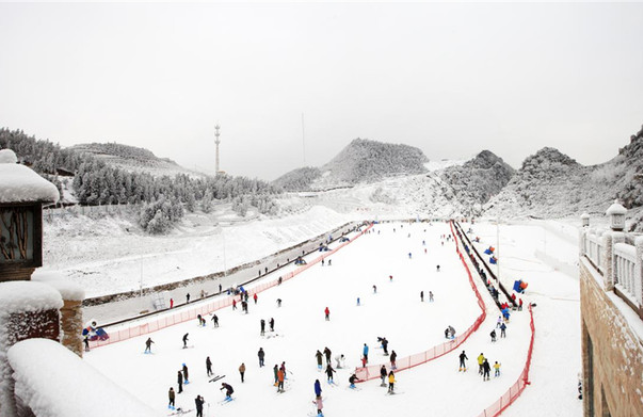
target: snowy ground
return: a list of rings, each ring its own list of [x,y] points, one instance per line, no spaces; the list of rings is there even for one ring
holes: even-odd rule
[[[443,331],[447,324],[464,331],[480,313],[464,269],[451,242],[441,245],[440,235],[450,232],[446,224],[392,224],[376,225],[375,232],[359,238],[333,256],[333,266],[316,266],[274,289],[259,294],[258,305],[251,303],[248,315],[228,309],[217,312],[222,327],[198,327],[193,321],[152,334],[154,355],[143,355],[145,336],[93,350],[85,356],[88,362],[163,415],[167,414],[167,390],[176,384],[176,373],[184,362],[190,367],[191,382],[177,399],[177,405],[194,410],[194,398],[200,393],[210,405],[205,416],[276,416],[305,415],[313,411],[313,381],[321,379],[327,416],[407,415],[476,416],[512,386],[524,366],[530,336],[527,312],[513,314],[506,338],[492,345],[488,336],[499,314],[489,295],[479,286],[487,307],[487,321],[463,346],[472,368],[465,374],[457,372],[457,356],[461,349],[429,363],[397,374],[397,396],[387,396],[377,380],[361,384],[359,392],[347,389],[349,370],[357,366],[364,342],[371,348],[371,363],[387,363],[375,339],[385,335],[400,358],[425,351],[443,342]],[[509,288],[517,277],[530,283],[524,301],[538,303],[535,309],[536,337],[530,387],[503,415],[581,416],[582,410],[576,395],[577,374],[580,369],[579,278],[563,275],[535,258],[539,243],[547,236],[548,253],[555,253],[561,262],[576,264],[578,250],[559,234],[543,232],[541,227],[503,226],[500,231],[501,278]],[[344,353],[348,369],[339,370],[335,378],[339,386],[327,386],[325,376],[317,371],[314,354],[328,345],[335,355]],[[235,386],[235,402],[222,406],[217,403],[223,398],[219,383],[209,383],[205,373],[205,356],[211,357],[215,374],[226,374],[225,381]],[[475,359],[480,352],[502,363],[502,377],[484,383],[475,371]],[[285,360],[288,372],[287,392],[279,395],[273,385],[272,367]],[[496,245],[496,226],[475,224],[473,236],[481,237],[481,246]],[[275,317],[277,337],[263,338],[259,336],[259,320]],[[257,358],[259,346],[266,350],[266,367],[259,368]],[[237,369],[243,361],[247,367],[245,384],[241,384]],[[181,336],[189,331],[191,349],[182,349]],[[322,312],[328,305],[332,319],[326,323]],[[429,289],[435,293],[435,303],[426,302]],[[425,291],[425,303],[420,303],[419,291]],[[276,306],[276,298],[284,299],[281,309]],[[270,253],[275,243],[261,250]],[[233,251],[229,256],[244,256]],[[244,250],[240,246],[228,251]]]

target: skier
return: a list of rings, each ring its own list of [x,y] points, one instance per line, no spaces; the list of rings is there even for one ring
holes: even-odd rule
[[[375,285],[373,285],[373,293],[376,294],[377,292],[377,286]]]
[[[188,292],[186,295],[186,304],[189,304],[190,300],[190,295]]]
[[[260,335],[263,336],[265,335],[265,321],[266,320],[262,319],[260,321]]]
[[[356,388],[355,383],[358,380],[356,375],[354,372],[349,378],[349,388],[354,389]]]
[[[332,266],[332,259],[329,259],[328,261],[328,265],[329,267]]]
[[[197,395],[196,399],[195,397],[196,413],[196,417],[203,417],[203,410],[204,398],[199,395]]]
[[[314,388],[315,396],[320,398],[322,390],[321,385],[318,379],[316,379],[314,384]]]
[[[241,378],[241,382],[244,383],[244,376],[246,369],[245,365],[246,364],[242,363],[239,368],[239,370]]]
[[[465,351],[463,350],[461,354],[459,356],[459,371],[467,372],[465,371],[467,370],[465,360],[468,360],[468,356],[467,358]]]
[[[436,271],[439,272],[440,272],[440,267],[439,263],[436,267]]]
[[[409,259],[412,259],[412,254],[410,251],[408,254]]]
[[[357,297],[357,306],[360,306],[361,305],[360,298],[361,297]]]
[[[238,309],[237,308],[236,304],[237,305],[236,299],[233,299],[232,304],[232,309],[234,310]]]
[[[486,357],[483,363],[483,380],[484,380],[488,381],[490,378],[490,366]]]
[[[393,371],[392,370],[389,372],[388,379],[389,385],[388,389],[388,393],[392,394],[394,393],[394,389],[395,379]]]
[[[259,364],[260,367],[263,367],[264,365],[265,352],[264,352],[262,347],[261,346],[258,352]]]
[[[317,366],[320,371],[322,368],[323,355],[318,349],[315,355],[317,360]]]
[[[277,372],[277,391],[279,392],[283,392],[285,391],[284,387],[285,373],[285,369],[284,369],[279,368]]]
[[[392,351],[390,357],[391,370],[392,369],[394,370],[397,369],[396,364],[397,353],[393,350]]]
[[[232,399],[231,395],[232,395],[234,391],[232,386],[226,383],[222,383],[222,388],[219,389],[222,390],[226,390],[225,395],[226,393],[225,401],[231,401]]]
[[[424,293],[422,290],[420,293],[421,302],[424,302]]]
[[[503,322],[500,327],[501,333],[500,337],[503,338],[507,337],[506,336],[506,329],[507,327],[505,323]]]
[[[368,363],[368,356],[369,348],[367,344],[365,343],[364,342],[363,352],[363,356],[365,360],[365,363]]]
[[[175,408],[175,392],[173,388],[174,387],[170,387],[168,394],[169,401],[168,405],[168,409],[174,410]]]
[[[178,391],[179,394],[183,392],[182,386],[183,384],[183,376],[181,371],[179,370],[177,375]]]
[[[254,304],[257,304],[258,297],[256,293],[255,292],[253,296]]]
[[[481,353],[477,358],[477,359],[479,366],[479,374],[483,374],[483,364],[485,360],[483,353]]]
[[[323,267],[325,264],[325,260],[323,257],[321,261],[321,266]]]
[[[247,315],[248,313],[248,305],[247,301],[242,301],[242,311],[246,313]]]
[[[336,368],[338,369],[342,369],[343,367],[343,363],[345,358],[343,354],[339,355],[338,354],[335,358],[336,362]]]
[[[189,380],[188,375],[189,377],[188,368],[184,362],[182,365],[182,370],[185,384],[189,384]]]
[[[170,300],[170,309],[172,309],[174,305],[174,301],[172,297]]]
[[[188,337],[189,333],[186,333],[183,337],[182,339],[183,343],[183,347],[184,349],[187,348]]]
[[[326,346],[323,352],[325,356],[327,365],[330,365],[331,363],[331,350],[327,347]]]
[[[491,342],[496,342],[497,338],[496,340],[496,333],[494,328],[490,334],[491,338]]]
[[[325,320],[328,321],[329,321],[329,316],[330,312],[328,307],[326,307],[324,311],[325,315]]]
[[[393,276],[391,275],[389,275],[389,281],[392,282],[393,278]]]
[[[323,417],[323,411],[322,413],[323,407],[323,403],[321,395],[318,395],[313,403],[314,404],[316,405],[317,409],[317,413],[318,417]]]
[[[282,299],[278,298],[277,301],[277,307],[281,307],[282,301]]]
[[[146,347],[144,353],[152,353],[151,350],[151,344],[155,342],[150,338],[148,338],[145,343]]]
[[[497,320],[497,324],[496,327],[499,328],[501,327],[501,325],[503,322],[502,316],[499,316]]]
[[[213,375],[212,367],[212,363],[209,356],[206,359],[206,368],[207,376],[209,377]]]
[[[283,361],[279,369],[283,371],[284,375],[284,379],[288,379],[287,378],[286,370],[285,361]]]
[[[452,339],[456,338],[455,337],[456,330],[451,326],[448,327],[449,331],[451,340]]]
[[[274,328],[275,322],[274,318],[271,318],[269,322],[270,327],[270,331],[273,332],[274,332]]]
[[[382,365],[380,369],[381,386],[384,387],[386,387],[386,383],[387,371],[385,365]]]
[[[219,327],[219,325],[218,316],[215,314],[214,313],[211,319],[213,322],[213,327],[215,328]]]
[[[499,377],[500,375],[500,370],[501,364],[496,361],[495,360],[494,367],[493,365],[495,372],[494,377]]]
[[[434,297],[432,291],[429,291],[429,302],[433,302],[434,301]]]
[[[333,373],[337,372],[332,368],[333,367],[329,364],[328,364],[325,371],[327,378],[329,384],[334,384],[333,377]]]
[[[387,356],[389,355],[387,347],[388,345],[388,340],[384,337],[383,339],[382,337],[381,344],[384,351],[384,355]]]
[[[275,387],[278,386],[278,375],[279,369],[277,364],[275,364],[273,368],[274,380],[275,381],[274,384]]]

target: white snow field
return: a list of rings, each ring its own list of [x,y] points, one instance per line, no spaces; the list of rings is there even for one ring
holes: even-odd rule
[[[190,369],[190,382],[177,397],[177,407],[194,411],[194,397],[201,395],[207,400],[203,416],[252,416],[273,417],[315,415],[313,384],[316,378],[322,383],[325,416],[478,416],[514,384],[525,365],[530,336],[528,311],[513,312],[506,337],[492,344],[488,333],[495,327],[499,312],[471,265],[471,272],[486,305],[486,321],[460,348],[433,361],[396,373],[396,395],[388,395],[378,379],[358,384],[359,391],[348,389],[348,377],[359,364],[364,342],[370,347],[369,364],[389,364],[376,339],[381,335],[389,340],[389,351],[396,350],[399,364],[404,357],[429,350],[444,342],[444,329],[451,324],[460,334],[482,314],[463,265],[456,253],[454,243],[439,236],[451,233],[447,223],[394,223],[376,224],[372,230],[331,256],[332,266],[317,264],[284,284],[259,293],[256,306],[250,297],[249,314],[228,308],[217,311],[221,327],[215,329],[207,316],[207,327],[198,327],[196,319],[164,330],[95,349],[85,355],[86,361],[164,416],[168,415],[167,392],[171,386],[177,389],[176,376],[184,362]],[[577,374],[581,367],[578,278],[559,273],[534,257],[545,233],[540,227],[502,226],[500,232],[501,279],[509,289],[518,277],[530,284],[522,300],[538,304],[533,310],[536,332],[529,385],[518,400],[504,412],[504,416],[580,416],[583,412],[577,396]],[[315,351],[330,347],[333,357],[344,353],[346,369],[338,369],[334,379],[339,386],[327,385],[325,374],[317,370]],[[548,254],[557,253],[560,261],[573,265],[577,258],[568,242],[553,234],[547,234]],[[476,358],[482,351],[492,364],[497,360],[502,363],[501,376],[484,383],[477,372]],[[209,383],[205,368],[206,356],[212,359],[214,372],[234,387],[234,401],[222,405],[221,381]],[[480,249],[496,244],[496,225],[462,225],[481,238]],[[285,361],[287,371],[286,393],[276,393],[272,367]],[[275,332],[261,338],[259,321],[275,318]],[[458,372],[458,354],[465,349],[470,367],[466,373]],[[266,367],[259,368],[257,353],[261,346],[266,352]],[[147,336],[154,340],[152,356],[143,353]],[[242,362],[246,364],[245,383],[241,383],[238,369]],[[189,349],[183,349],[181,337],[189,332]],[[109,399],[101,399],[97,392],[97,406],[109,406]],[[324,321],[324,307],[330,308],[330,321]],[[434,292],[435,302],[428,302],[428,291]],[[426,300],[419,302],[422,289]],[[275,301],[284,300],[280,308]]]

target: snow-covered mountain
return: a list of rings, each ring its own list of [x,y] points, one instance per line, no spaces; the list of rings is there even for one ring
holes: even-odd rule
[[[192,177],[205,177],[205,175],[185,168],[168,158],[159,158],[151,150],[115,143],[92,143],[75,145],[68,148],[81,153],[87,153],[92,155],[96,158],[110,164],[129,172],[145,172],[157,177],[164,175],[172,177],[178,174],[186,174]]]
[[[632,230],[642,230],[640,209],[643,204],[643,130],[632,136],[630,144],[619,150],[619,154],[611,160],[602,164],[591,166],[583,166],[570,157],[553,148],[544,148],[526,159],[520,168],[498,195],[490,200],[485,209],[489,215],[514,218],[530,216],[545,218],[575,217],[584,212],[602,215],[607,207],[617,198],[629,209],[634,220],[632,224]]]
[[[479,208],[502,190],[514,175],[515,170],[500,158],[490,151],[484,150],[478,154],[475,158],[466,162],[462,165],[454,165],[446,168],[441,172],[441,177],[446,183],[450,185],[457,200],[461,205],[475,209],[480,212]]]
[[[326,190],[350,186],[359,183],[371,183],[386,178],[396,176],[421,174],[427,171],[423,164],[429,161],[420,149],[402,144],[389,144],[366,139],[356,138],[329,162],[320,168],[304,168],[292,171],[275,180],[274,184],[279,186],[288,191]]]

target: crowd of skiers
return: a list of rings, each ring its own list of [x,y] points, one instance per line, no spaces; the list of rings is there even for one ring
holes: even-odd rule
[[[316,350],[315,357],[318,370],[325,373],[328,384],[335,384],[336,369],[345,368],[345,357],[342,353],[333,357],[337,367],[333,368],[332,351],[327,346],[322,350]],[[397,368],[396,361],[397,355],[394,349],[389,353],[389,342],[386,337],[376,337],[383,351],[383,356],[389,356],[390,370],[383,363],[380,369],[381,387],[388,387],[388,393],[394,394],[396,381],[394,372]],[[168,390],[169,408],[174,410],[176,394],[182,394],[184,385],[190,384],[188,368],[184,362],[181,368],[177,373],[177,391],[172,387]],[[495,377],[500,377],[500,364],[497,360],[492,366],[488,359],[481,353],[477,358],[480,374],[485,382],[490,380],[490,372],[493,367]],[[286,382],[288,378],[284,360],[279,367],[276,363],[273,368],[274,378],[274,385],[278,392],[284,392],[287,388]],[[322,416],[323,402],[321,394],[321,385],[318,378],[314,385],[315,398],[313,402],[316,406],[319,416]],[[506,320],[500,315],[497,326],[490,334],[492,343],[497,341],[497,334],[496,330],[500,330],[500,338],[506,337]],[[238,293],[243,312],[248,313],[249,292],[242,288]],[[365,342],[362,347],[361,362],[362,367],[366,367],[369,362],[369,345]],[[225,391],[225,401],[231,401],[234,390],[230,384],[222,381],[221,390]],[[205,400],[201,395],[197,395],[195,402],[197,416],[202,416]],[[463,372],[467,370],[466,362],[468,359],[464,350],[459,356],[459,370]],[[360,381],[355,373],[351,373],[348,379],[349,388],[358,389],[355,384]],[[213,377],[212,362],[208,355],[205,362],[207,378]],[[265,366],[265,352],[262,347],[257,354],[260,368]],[[446,338],[454,339],[456,331],[452,326],[448,326],[444,333]],[[241,383],[245,382],[246,365],[242,362],[238,369],[240,376]],[[145,343],[145,353],[152,353],[153,340],[149,337]],[[266,320],[262,318],[260,322],[260,335],[264,337],[266,330]],[[213,313],[210,319],[214,328],[219,327],[219,317]],[[182,339],[184,349],[189,347],[189,333],[185,333]],[[197,318],[199,326],[206,326],[206,320],[199,314]],[[323,312],[326,321],[330,321],[330,310],[327,306]],[[274,333],[275,321],[272,317],[268,323],[270,327],[270,331]],[[451,241],[452,235],[442,235],[442,245],[445,241]],[[434,302],[434,292],[428,291],[428,302]],[[255,305],[259,301],[256,292],[252,297]],[[232,309],[236,311],[237,301],[236,296],[232,304]],[[420,301],[424,302],[424,291],[420,291]],[[373,293],[377,295],[377,285],[372,285]],[[440,266],[436,265],[436,270],[440,272]],[[393,282],[393,276],[389,275],[389,280]],[[188,293],[186,302],[190,302]],[[282,300],[276,302],[281,306]]]

